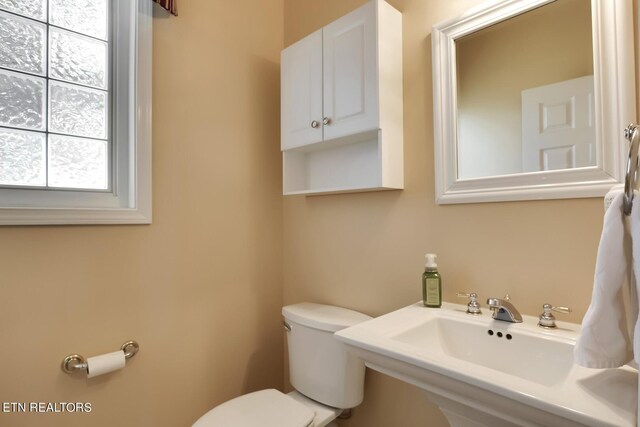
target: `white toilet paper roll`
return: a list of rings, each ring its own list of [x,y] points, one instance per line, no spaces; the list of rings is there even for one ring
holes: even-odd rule
[[[125,364],[125,360],[124,351],[120,350],[115,352],[87,358],[87,372],[89,378],[97,376],[118,370],[124,368]]]

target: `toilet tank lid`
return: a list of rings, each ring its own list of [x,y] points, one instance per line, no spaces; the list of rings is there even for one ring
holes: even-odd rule
[[[370,316],[348,309],[334,306],[311,303],[300,303],[282,307],[282,315],[287,319],[298,324],[325,331],[332,332],[338,331],[347,327],[352,326],[372,318]]]

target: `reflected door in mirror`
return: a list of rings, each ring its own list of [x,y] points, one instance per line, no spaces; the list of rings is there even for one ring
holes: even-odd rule
[[[586,76],[581,78],[565,81],[522,91],[522,140],[523,154],[522,163],[524,172],[533,172],[596,166],[596,138],[594,122],[593,76]]]

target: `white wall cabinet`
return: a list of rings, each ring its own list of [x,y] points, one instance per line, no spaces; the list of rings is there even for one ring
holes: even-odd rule
[[[402,18],[399,12],[382,0],[373,0],[285,49],[282,53],[281,148],[283,152],[283,194],[313,194],[396,189],[403,189],[403,149],[402,36]]]

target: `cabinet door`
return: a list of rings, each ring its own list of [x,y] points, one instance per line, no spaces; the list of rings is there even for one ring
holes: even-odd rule
[[[376,67],[376,35],[375,2],[371,2],[328,25],[323,30],[324,115],[329,123],[324,126],[324,139],[327,140],[379,127],[378,101]]]
[[[323,136],[322,117],[322,30],[317,31],[282,51],[281,64],[281,146],[283,150],[322,141]]]

